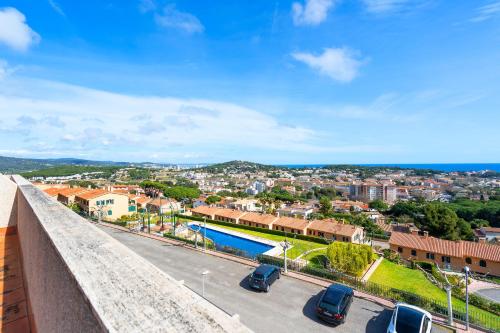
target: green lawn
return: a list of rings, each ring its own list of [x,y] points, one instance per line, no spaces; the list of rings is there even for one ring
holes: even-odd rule
[[[368,281],[388,286],[394,288],[404,290],[425,297],[440,301],[445,304],[447,303],[447,299],[446,292],[433,284],[427,279],[421,271],[411,269],[401,265],[396,264],[385,259],[383,260]],[[495,314],[490,313],[474,306],[469,305],[470,311],[475,311],[480,313],[483,316],[491,323],[496,322],[496,329],[500,329],[500,322]],[[465,312],[465,303],[461,300],[454,298],[453,297],[452,302],[454,308],[461,312]]]
[[[287,237],[288,241],[294,245],[287,253],[289,259],[294,259],[301,254],[311,249],[325,247],[328,245],[309,241],[295,239],[291,237]],[[212,224],[214,226],[231,230],[266,239],[278,242],[282,241],[286,238],[284,236],[269,234],[261,232],[234,227],[218,225],[219,224]],[[311,255],[316,253],[314,251]]]

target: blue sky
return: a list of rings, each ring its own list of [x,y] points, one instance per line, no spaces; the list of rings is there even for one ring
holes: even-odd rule
[[[189,1],[132,0],[128,1],[72,1],[68,0],[12,1],[0,2],[0,155],[38,157],[76,157],[104,160],[149,161],[184,163],[215,162],[238,159],[269,163],[418,163],[447,162],[500,162],[500,1],[389,0]]]

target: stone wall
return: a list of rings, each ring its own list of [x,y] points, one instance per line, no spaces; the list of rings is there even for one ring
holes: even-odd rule
[[[241,323],[202,298],[96,227],[18,176],[12,177],[18,184],[17,204],[18,208],[18,229],[27,291],[37,332],[242,332],[250,332]]]

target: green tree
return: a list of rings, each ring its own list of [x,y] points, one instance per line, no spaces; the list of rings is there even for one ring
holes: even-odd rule
[[[330,214],[332,211],[332,204],[330,198],[324,196],[320,198],[319,202],[320,206],[319,211],[321,214],[326,215]]]
[[[208,205],[211,205],[221,201],[222,198],[220,196],[214,195],[210,195],[212,196],[208,196],[205,201]]]
[[[387,203],[380,199],[375,199],[377,200],[374,200],[369,203],[369,207],[378,211],[386,211],[389,207]]]

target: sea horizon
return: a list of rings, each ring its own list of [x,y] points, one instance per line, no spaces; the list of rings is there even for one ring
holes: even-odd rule
[[[330,165],[351,165],[371,167],[397,167],[407,169],[428,169],[447,172],[468,172],[491,171],[500,172],[500,163],[337,163],[326,163],[324,164],[272,164],[275,166],[287,167],[292,169],[315,168],[319,168]]]

